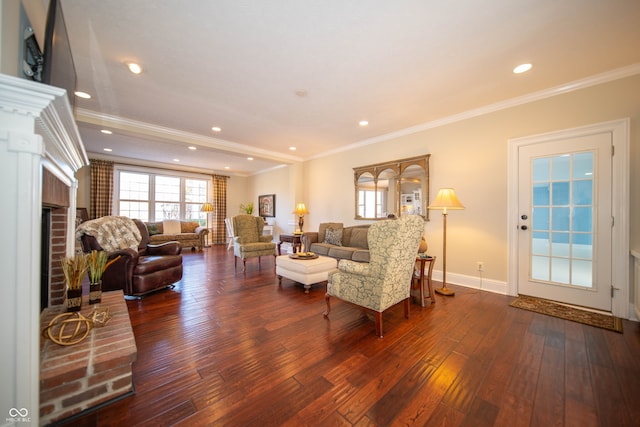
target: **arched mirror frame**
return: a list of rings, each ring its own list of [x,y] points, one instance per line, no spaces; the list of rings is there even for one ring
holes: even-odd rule
[[[430,154],[420,156],[381,163],[353,168],[354,172],[355,201],[354,206],[355,219],[360,220],[374,220],[385,219],[391,214],[398,216],[401,214],[401,180],[404,172],[411,166],[419,166],[424,172],[421,185],[422,191],[420,204],[423,218],[429,220],[429,212],[427,208],[427,202],[429,199],[429,162]],[[391,170],[394,175],[393,182],[389,184],[389,192],[393,191],[393,194],[387,197],[393,196],[393,212],[388,212],[389,206],[382,210],[374,209],[374,217],[359,215],[359,180],[363,175],[368,173],[373,176],[375,201],[376,208],[381,202],[386,204],[386,200],[378,200],[379,197],[383,197],[378,190],[378,181],[381,173]]]

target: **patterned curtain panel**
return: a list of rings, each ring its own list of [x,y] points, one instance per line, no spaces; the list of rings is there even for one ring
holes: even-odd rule
[[[90,218],[94,219],[109,215],[112,215],[112,202],[114,189],[113,184],[114,163],[110,161],[90,159]]]
[[[213,181],[213,202],[214,206],[212,230],[212,234],[211,241],[215,244],[227,244],[226,229],[224,221],[226,217],[227,205],[227,182],[228,176],[212,175]]]

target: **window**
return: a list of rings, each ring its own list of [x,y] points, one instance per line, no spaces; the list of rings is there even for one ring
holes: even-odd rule
[[[136,173],[121,172],[119,182],[120,186],[119,191],[119,215],[126,216],[130,218],[137,218],[148,222],[149,214],[149,189],[150,179],[149,175]]]
[[[178,219],[196,221],[203,225],[207,224],[206,213],[200,211],[200,207],[208,198],[209,179],[143,171],[117,170],[116,177],[116,197],[115,210],[116,214],[146,221],[161,221],[167,219]]]
[[[207,181],[194,179],[185,179],[185,218],[192,219],[204,220],[204,222],[200,221],[203,226],[207,223],[206,213],[201,212],[200,209],[202,205],[207,199]]]
[[[181,183],[180,177],[155,176],[155,221],[161,221],[167,219],[180,219]]]
[[[358,216],[363,218],[376,217],[382,217],[382,207],[384,204],[384,195],[383,191],[365,190],[358,190]]]

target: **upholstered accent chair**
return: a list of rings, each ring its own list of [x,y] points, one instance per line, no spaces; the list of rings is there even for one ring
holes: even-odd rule
[[[150,244],[149,235],[146,225],[138,219],[131,220],[125,217],[108,216],[85,222],[80,225],[76,231],[76,236],[81,240],[83,251],[87,253],[93,250],[106,251],[110,260],[119,257],[117,261],[107,268],[102,278],[102,291],[121,290],[128,296],[140,297],[151,292],[171,286],[182,278],[183,270],[180,242],[169,242],[158,244]]]
[[[237,269],[237,258],[242,259],[244,272],[246,269],[246,258],[257,257],[259,266],[260,266],[260,256],[270,255],[274,257],[274,264],[275,266],[276,249],[276,245],[272,240],[272,235],[263,235],[264,222],[263,218],[245,214],[241,214],[232,218],[232,224],[234,236],[234,269]]]
[[[329,273],[327,286],[325,318],[330,314],[330,297],[333,296],[375,312],[377,337],[383,337],[382,312],[400,302],[404,302],[404,314],[407,319],[409,315],[411,282],[416,256],[424,229],[424,220],[418,215],[408,215],[396,220],[383,220],[371,225],[368,231],[368,242],[371,261],[365,263],[344,259],[340,260],[336,271]]]

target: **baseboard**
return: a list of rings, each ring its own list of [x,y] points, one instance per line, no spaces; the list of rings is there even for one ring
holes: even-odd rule
[[[506,282],[499,281],[491,279],[484,278],[480,276],[471,276],[448,272],[447,273],[447,284],[457,285],[475,289],[478,289],[495,293],[506,295],[508,294],[508,287]],[[433,270],[433,280],[442,282],[442,271]]]

